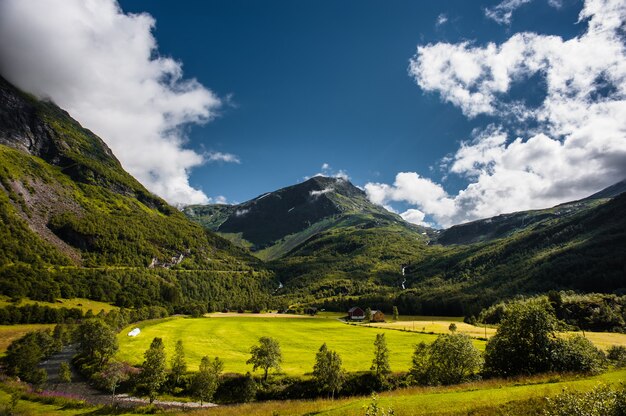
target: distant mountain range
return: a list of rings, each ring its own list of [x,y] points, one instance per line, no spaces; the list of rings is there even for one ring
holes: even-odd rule
[[[397,296],[411,297],[413,304],[406,306],[422,312],[461,314],[503,298],[558,289],[612,292],[626,290],[626,225],[624,204],[626,181],[618,183],[583,200],[562,204],[552,208],[518,212],[458,225],[444,230],[435,230],[407,223],[400,217],[370,202],[363,191],[341,179],[316,177],[299,184],[264,194],[243,204],[229,205],[189,206],[184,211],[187,216],[235,243],[248,248],[259,258],[266,260],[284,285],[279,293],[311,302],[335,302],[339,296],[364,296],[384,302]]]

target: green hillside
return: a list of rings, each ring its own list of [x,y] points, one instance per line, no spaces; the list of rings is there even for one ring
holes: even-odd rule
[[[234,291],[256,291],[261,296],[268,275],[258,261],[241,249],[190,221],[180,212],[147,190],[125,171],[102,140],[82,127],[65,112],[52,103],[38,100],[18,90],[0,77],[0,268],[1,294],[52,300],[55,296],[70,297],[78,296],[107,301],[116,301],[120,298],[127,298],[123,303],[138,304],[170,302],[206,301],[216,285],[234,286]],[[240,280],[239,275],[252,277]]]
[[[621,194],[614,199],[566,218],[553,218],[538,225],[521,230],[509,237],[468,245],[444,246],[432,246],[423,260],[412,263],[407,269],[408,280],[412,288],[411,293],[421,306],[464,314],[474,313],[476,309],[500,299],[509,298],[519,294],[541,293],[557,289],[571,289],[582,292],[626,293],[626,257],[624,251],[626,244],[626,194]]]

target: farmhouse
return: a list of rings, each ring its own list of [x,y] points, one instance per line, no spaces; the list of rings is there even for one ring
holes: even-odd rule
[[[383,322],[385,321],[385,317],[383,312],[379,310],[372,310],[370,314],[370,322]]]
[[[365,314],[363,310],[361,308],[357,307],[353,307],[348,310],[348,316],[349,316],[351,320],[362,320],[365,318]]]

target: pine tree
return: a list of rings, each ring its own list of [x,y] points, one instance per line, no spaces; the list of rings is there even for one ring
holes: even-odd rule
[[[391,372],[389,361],[389,352],[384,334],[376,334],[376,338],[374,344],[375,349],[371,369],[375,374],[378,378],[382,378]]]
[[[393,306],[393,321],[397,321],[399,318],[399,314],[397,306]]]
[[[151,404],[156,397],[157,393],[166,380],[166,370],[165,366],[166,362],[166,356],[163,342],[161,338],[156,337],[153,340],[149,348],[144,354],[145,360],[142,366],[141,380],[148,393],[150,402]]]

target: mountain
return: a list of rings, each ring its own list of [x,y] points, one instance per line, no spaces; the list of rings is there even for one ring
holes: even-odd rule
[[[581,200],[558,205],[552,208],[537,210],[522,211],[479,220],[453,226],[440,232],[435,242],[443,245],[460,244],[469,244],[484,241],[489,241],[510,236],[518,232],[546,224],[558,219],[566,219],[575,217],[581,213],[592,210],[602,204],[626,191],[626,179]]]
[[[316,176],[302,183],[264,194],[247,202],[236,205],[194,205],[186,207],[183,211],[188,217],[234,242],[251,249],[262,259],[271,260],[282,257],[297,250],[303,244],[324,232],[334,228],[347,226],[347,219],[352,223],[359,223],[362,227],[375,228],[380,226],[395,225],[417,234],[432,232],[431,230],[406,223],[401,217],[371,203],[367,198],[365,192],[343,179]]]
[[[617,185],[595,195],[617,195],[612,198],[590,198],[558,206],[552,209],[517,213],[454,227],[444,231],[441,238],[450,242],[451,237],[445,234],[454,231],[453,237],[474,240],[476,235],[486,236],[485,230],[492,231],[492,238],[484,238],[471,244],[431,245],[426,256],[406,267],[407,285],[412,288],[410,296],[425,309],[436,309],[438,313],[469,314],[496,301],[520,295],[542,293],[552,290],[573,290],[580,292],[626,293],[626,193],[613,192]],[[505,221],[514,223],[530,216],[525,226],[512,231]],[[488,227],[499,222],[499,230],[507,230],[497,237],[498,226]],[[484,226],[478,233],[471,233]]]
[[[78,123],[53,103],[39,100],[17,89],[0,77],[0,269],[1,295],[45,298],[81,296],[120,303],[126,306],[172,301],[181,302],[214,298],[222,279],[217,273],[229,271],[242,276],[259,268],[259,262],[241,249],[190,221],[179,211],[148,191],[126,171],[101,139]],[[250,281],[242,285],[260,289],[259,283]]]
[[[344,295],[376,293],[386,286],[401,287],[403,265],[419,257],[426,248],[429,240],[435,233],[430,229],[408,223],[399,216],[369,201],[365,192],[345,180],[318,176],[301,183],[262,195],[247,202],[234,206],[216,205],[187,207],[184,211],[189,217],[237,243],[251,248],[255,255],[265,260],[280,281],[281,287],[275,294],[284,297],[286,303]]]

